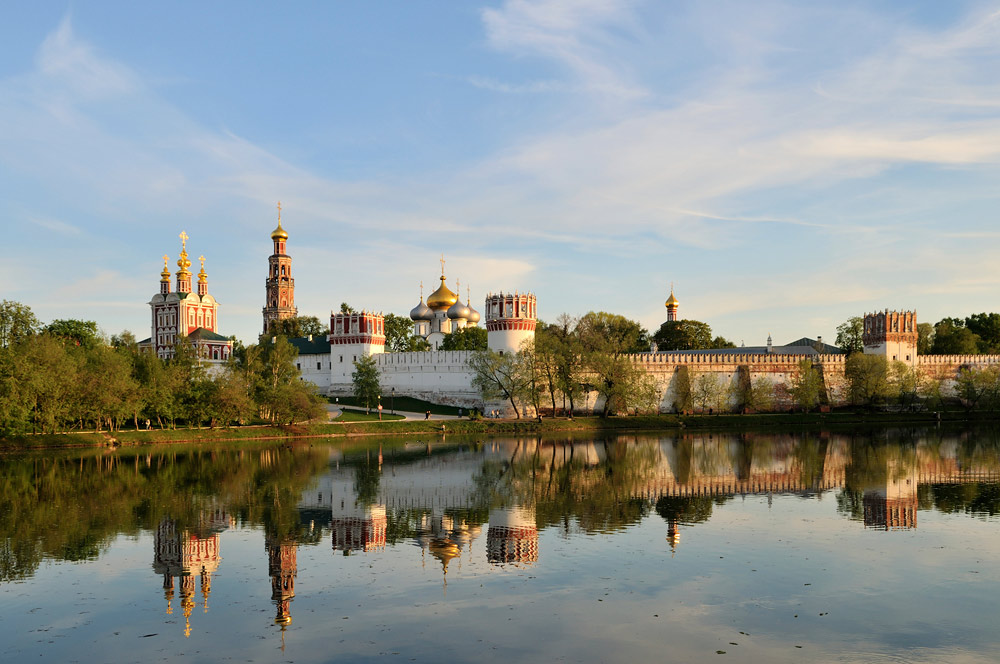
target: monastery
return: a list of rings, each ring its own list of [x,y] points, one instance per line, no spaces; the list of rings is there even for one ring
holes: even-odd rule
[[[351,313],[331,312],[328,336],[289,339],[299,352],[297,364],[302,377],[328,396],[353,395],[352,375],[357,360],[370,356],[376,361],[383,393],[413,397],[431,402],[506,412],[509,403],[485,403],[474,385],[469,360],[473,352],[439,350],[448,333],[485,323],[489,349],[498,353],[515,353],[536,334],[537,302],[534,293],[491,292],[485,296],[482,314],[472,308],[469,288],[465,304],[448,286],[443,256],[438,286],[424,301],[422,285],[420,301],[410,312],[414,335],[424,338],[433,350],[413,352],[386,352],[384,314],[367,310]],[[747,378],[753,381],[763,379],[772,384],[777,407],[792,407],[789,390],[804,359],[821,372],[827,404],[834,406],[848,403],[845,357],[837,348],[806,338],[776,347],[769,336],[766,346],[688,351],[648,352],[630,355],[628,359],[655,379],[660,393],[659,412],[673,412],[678,376],[685,372],[690,384],[704,374],[714,374],[725,388]],[[229,359],[233,342],[217,332],[219,303],[209,294],[203,256],[196,291],[193,287],[186,244],[189,236],[181,232],[182,248],[177,264],[176,290],[172,290],[166,255],[158,292],[151,298],[151,337],[139,343],[165,359],[172,356],[175,341],[182,335],[194,343],[203,362],[217,366]],[[922,376],[939,379],[948,394],[961,369],[1000,365],[1000,355],[918,356],[916,311],[886,311],[864,314],[864,352],[907,364]],[[264,333],[272,322],[296,316],[291,257],[288,253],[289,234],[282,228],[279,203],[278,224],[271,234],[273,248],[265,284],[265,302],[262,312]],[[678,321],[680,304],[672,289],[665,303],[667,321]],[[583,411],[594,412],[604,404],[591,392],[579,401]]]

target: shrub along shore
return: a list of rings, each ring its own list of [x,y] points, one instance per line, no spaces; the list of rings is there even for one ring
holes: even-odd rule
[[[223,428],[190,428],[10,435],[0,438],[0,450],[11,451],[48,448],[137,446],[150,444],[293,439],[332,439],[368,436],[421,435],[531,435],[558,432],[602,432],[708,430],[732,431],[739,430],[782,429],[792,431],[803,429],[841,430],[866,426],[926,426],[941,423],[953,424],[995,422],[1000,421],[1000,413],[953,411],[929,412],[876,412],[841,411],[829,413],[738,414],[701,415],[668,415],[620,417],[592,417],[494,420],[490,419],[471,419],[329,423],[311,423],[283,426],[264,425]]]

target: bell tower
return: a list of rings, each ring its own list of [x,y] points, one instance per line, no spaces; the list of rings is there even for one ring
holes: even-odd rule
[[[281,225],[281,205],[279,201],[278,206],[278,225],[271,235],[274,246],[273,254],[269,258],[269,274],[266,280],[266,300],[262,311],[263,315],[263,333],[267,333],[271,322],[297,316],[297,310],[294,303],[294,280],[291,276],[291,257],[286,254],[286,246],[288,235]]]

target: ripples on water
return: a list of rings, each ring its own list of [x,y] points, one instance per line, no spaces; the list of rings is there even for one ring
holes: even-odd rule
[[[2,660],[135,661],[186,655],[208,661],[358,661],[384,657],[460,661],[550,659],[609,662],[638,657],[685,661],[732,657],[745,661],[990,661],[998,644],[992,628],[997,611],[1000,445],[994,432],[882,431],[863,435],[636,435],[601,439],[559,438],[388,440],[361,445],[319,444],[212,446],[37,455],[4,458],[0,511],[0,615]]]

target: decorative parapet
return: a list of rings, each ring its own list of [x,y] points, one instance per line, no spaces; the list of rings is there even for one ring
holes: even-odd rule
[[[385,340],[384,315],[380,313],[362,311],[353,313],[331,312],[329,342],[333,345],[360,344],[371,344],[377,346],[385,346]]]
[[[917,357],[917,365],[931,367],[952,366],[956,367],[966,365],[977,366],[1000,365],[1000,355],[921,355]]]
[[[469,359],[475,351],[461,350],[454,351],[424,351],[385,353],[375,356],[376,364],[381,367],[398,366],[458,366],[467,367]]]
[[[755,354],[727,353],[723,354],[690,352],[690,353],[667,352],[630,354],[626,356],[635,364],[646,365],[685,365],[689,366],[724,365],[775,366],[797,365],[805,358],[817,364],[843,366],[847,356],[838,354]]]

